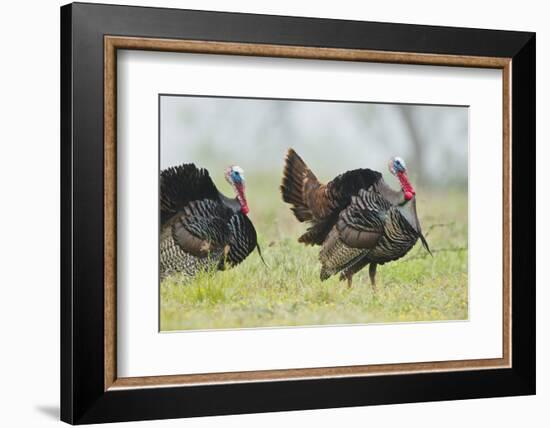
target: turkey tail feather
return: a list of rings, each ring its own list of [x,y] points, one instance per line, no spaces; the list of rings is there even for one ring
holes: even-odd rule
[[[161,172],[160,183],[161,225],[166,222],[179,211],[183,210],[189,202],[204,199],[219,200],[218,190],[212,181],[207,170],[202,168],[197,168],[193,163],[167,168]]]
[[[292,209],[297,219],[301,222],[313,220],[313,214],[307,203],[304,191],[306,182],[319,184],[317,179],[298,154],[291,148],[289,148],[286,156],[282,182],[280,188],[282,195],[284,201],[292,205]]]

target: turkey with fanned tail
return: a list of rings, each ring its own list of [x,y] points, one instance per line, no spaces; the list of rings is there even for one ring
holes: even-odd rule
[[[404,161],[400,157],[391,158],[389,165],[390,172],[398,178],[401,187],[399,191],[391,189],[383,179],[381,173],[368,169],[357,169],[343,173],[326,184],[322,184],[301,158],[293,149],[289,149],[286,156],[281,189],[283,201],[289,203],[296,218],[301,222],[307,222],[309,226],[304,234],[297,240],[307,245],[321,245],[319,257],[321,264],[320,279],[324,280],[339,272],[341,280],[347,279],[348,287],[352,285],[352,276],[368,264],[371,283],[374,289],[377,265],[386,263],[403,257],[415,244],[419,238],[429,253],[429,247],[422,233],[416,210],[416,200],[415,191],[408,178]]]
[[[163,279],[175,273],[181,273],[188,277],[192,277],[202,270],[220,270],[240,264],[256,247],[261,257],[255,228],[247,215],[249,210],[245,194],[245,182],[243,170],[237,166],[226,168],[225,177],[236,193],[236,198],[229,198],[218,191],[206,169],[198,168],[193,164],[184,164],[179,166],[169,168],[161,172],[160,183],[161,234],[160,239],[160,277]]]

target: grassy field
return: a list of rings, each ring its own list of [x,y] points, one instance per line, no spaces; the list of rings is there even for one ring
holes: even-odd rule
[[[294,219],[287,205],[281,201],[277,186],[278,180],[271,176],[248,178],[247,192],[251,211],[250,216],[256,228],[263,255],[269,267],[264,266],[256,252],[250,255],[241,265],[224,272],[206,272],[187,282],[175,276],[164,280],[160,285],[161,330],[211,329],[309,325],[450,320],[462,320],[468,318],[467,196],[465,192],[454,191],[426,193],[417,188],[417,208],[422,226],[434,256],[429,256],[419,242],[403,259],[378,267],[377,280],[378,289],[375,294],[370,287],[367,268],[354,276],[354,286],[350,289],[335,276],[321,283],[319,276],[318,247],[307,247],[297,242],[297,238],[306,228]],[[216,184],[222,182],[221,177],[215,177]],[[230,191],[224,187],[223,191],[229,195]]]

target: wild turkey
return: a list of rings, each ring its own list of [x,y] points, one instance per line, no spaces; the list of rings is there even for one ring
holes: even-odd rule
[[[247,216],[249,210],[245,194],[245,181],[243,171],[239,166],[230,166],[225,172],[225,177],[237,193],[235,198],[228,198],[219,192],[211,179],[207,170],[198,168],[193,164],[184,164],[161,171],[160,181],[161,228],[160,249],[160,275],[161,279],[179,271],[190,278],[201,270],[222,269],[241,263],[256,247],[260,253],[254,226]]]
[[[376,287],[375,279],[377,265],[402,258],[415,244],[419,237],[428,252],[430,251],[422,232],[416,211],[415,191],[407,176],[405,162],[399,157],[391,158],[389,165],[390,172],[400,180],[401,191],[392,190],[385,182],[380,173],[369,169],[357,169],[343,173],[326,184],[322,184],[293,149],[289,149],[286,157],[281,189],[283,200],[292,205],[291,209],[299,222],[309,222],[308,230],[297,240],[307,245],[322,245],[319,257],[321,264],[320,279],[324,280],[339,272],[341,280],[347,279],[351,288],[353,275],[368,265],[372,288]]]

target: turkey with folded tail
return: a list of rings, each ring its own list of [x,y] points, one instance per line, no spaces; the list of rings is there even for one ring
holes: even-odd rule
[[[193,164],[185,164],[169,168],[161,172],[160,183],[161,232],[160,243],[160,279],[179,272],[189,277],[196,275],[199,271],[215,269],[220,270],[239,264],[256,248],[261,256],[255,228],[247,215],[249,210],[245,194],[245,182],[243,170],[237,166],[226,168],[225,177],[236,193],[236,198],[229,198],[218,191],[206,169],[199,169]]]
[[[320,279],[324,280],[340,272],[340,280],[348,279],[348,287],[352,285],[353,275],[369,264],[369,277],[374,290],[376,286],[375,278],[377,266],[403,257],[414,246],[419,238],[426,249],[430,253],[429,247],[422,233],[416,210],[416,202],[415,191],[407,176],[405,162],[399,157],[391,158],[389,165],[390,172],[397,177],[401,185],[401,191],[394,190],[387,185],[379,172],[368,169],[357,169],[343,173],[326,184],[322,184],[301,158],[293,149],[289,149],[286,156],[282,182],[280,189],[283,200],[291,205],[291,209],[298,220],[309,224],[307,231],[297,240],[307,245],[321,245],[319,258],[321,265]]]

